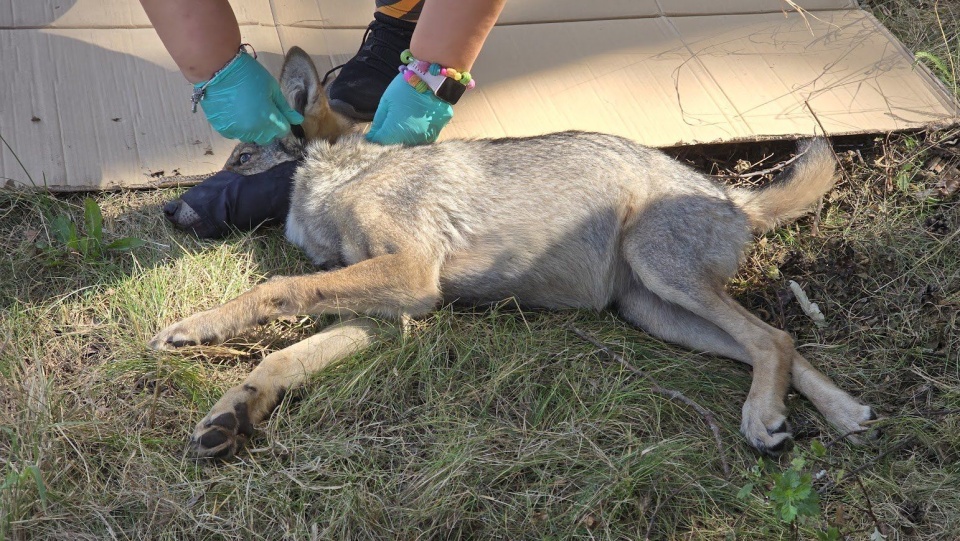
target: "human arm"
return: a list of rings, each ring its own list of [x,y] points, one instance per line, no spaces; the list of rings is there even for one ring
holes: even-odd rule
[[[203,82],[211,78],[213,74],[228,63],[236,54],[240,46],[240,29],[235,15],[227,0],[139,0],[165,47],[187,80],[193,83]]]
[[[426,0],[411,41],[411,54],[418,59],[463,71],[470,70],[507,0]],[[432,92],[417,92],[398,75],[384,93],[367,137],[370,141],[382,144],[397,144],[416,145],[434,141],[453,115],[452,105],[434,96]]]
[[[202,91],[200,104],[213,128],[226,137],[264,144],[288,132],[291,124],[303,123],[303,117],[289,106],[282,94],[275,78],[253,58],[245,53],[237,55],[240,48],[240,32],[236,17],[227,0],[140,0],[159,37],[187,80],[194,84],[196,90]]]
[[[415,58],[462,71],[469,71],[479,54],[487,37],[497,20],[507,0],[426,0],[411,41],[411,52]]]

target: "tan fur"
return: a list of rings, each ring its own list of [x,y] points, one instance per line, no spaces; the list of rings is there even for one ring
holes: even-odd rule
[[[823,139],[817,139],[800,152],[820,155],[815,158],[799,161],[794,171],[794,181],[773,186],[760,192],[737,189],[730,189],[730,196],[747,214],[755,231],[762,233],[774,228],[779,223],[788,222],[798,218],[818,200],[820,195],[830,190],[836,182],[836,169],[832,157],[832,151]]]
[[[751,364],[755,375],[744,404],[741,430],[751,444],[763,452],[778,453],[791,443],[784,398],[791,381],[842,433],[863,431],[873,413],[816,370],[796,350],[789,334],[768,326],[733,300],[723,286],[735,272],[751,231],[798,216],[834,185],[835,169],[827,142],[817,139],[778,184],[761,191],[730,190],[658,152],[614,136],[571,132],[528,138],[445,142],[423,147],[384,147],[366,142],[363,136],[310,130],[315,137],[296,176],[286,235],[327,272],[271,279],[218,308],[202,312],[162,330],[150,343],[162,349],[222,341],[279,316],[302,314],[340,314],[346,321],[304,341],[267,357],[245,382],[227,392],[195,429],[190,448],[197,456],[226,456],[235,452],[286,391],[314,372],[394,332],[359,315],[376,315],[398,322],[424,314],[445,302],[490,303],[513,297],[524,307],[616,309],[622,317],[662,339]],[[299,48],[288,53],[281,82],[285,92],[311,118],[309,126],[342,125],[323,104],[315,69]],[[297,146],[288,143],[257,157],[271,163],[298,157],[277,154]]]

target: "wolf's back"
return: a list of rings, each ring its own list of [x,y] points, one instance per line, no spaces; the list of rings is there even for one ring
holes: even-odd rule
[[[764,232],[778,225],[795,219],[801,216],[836,184],[837,175],[835,159],[828,141],[824,138],[814,138],[799,149],[803,154],[792,166],[789,170],[780,176],[769,186],[760,190],[751,190],[735,188],[730,190],[730,197],[748,216],[752,228],[758,232]]]

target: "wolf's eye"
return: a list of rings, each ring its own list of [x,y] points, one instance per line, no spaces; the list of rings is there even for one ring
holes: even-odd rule
[[[246,163],[250,160],[251,156],[251,153],[242,153],[239,157],[238,161],[241,165]]]

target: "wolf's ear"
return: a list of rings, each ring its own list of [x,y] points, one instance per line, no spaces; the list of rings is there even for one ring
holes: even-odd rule
[[[306,117],[308,109],[316,108],[319,101],[325,101],[317,70],[312,60],[301,48],[294,46],[286,53],[279,80],[283,94],[292,107]]]
[[[332,142],[349,128],[351,123],[330,109],[314,62],[307,53],[295,45],[286,53],[279,80],[282,92],[290,105],[304,116],[303,128],[308,140],[323,138]]]

